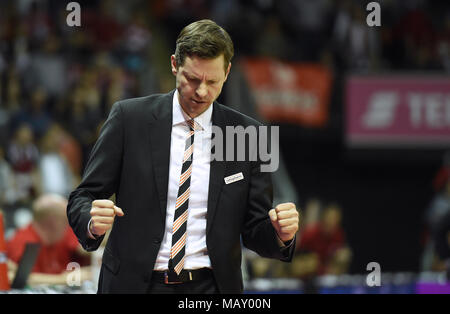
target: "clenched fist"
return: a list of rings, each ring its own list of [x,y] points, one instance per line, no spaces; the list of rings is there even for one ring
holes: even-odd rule
[[[279,238],[284,242],[292,240],[298,230],[299,226],[299,214],[294,203],[283,203],[276,206],[275,209],[271,209],[269,212],[271,222],[277,233]]]
[[[94,200],[92,203],[92,207],[90,213],[91,217],[91,222],[89,227],[89,231],[94,235],[99,236],[104,235],[112,226],[116,215],[120,216],[124,216],[122,209],[118,207],[110,200],[105,199],[103,200]]]

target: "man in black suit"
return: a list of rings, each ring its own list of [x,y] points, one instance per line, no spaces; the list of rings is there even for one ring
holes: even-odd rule
[[[107,230],[112,229],[104,251],[98,293],[241,293],[243,289],[241,270],[241,243],[262,256],[288,261],[292,258],[299,219],[294,203],[282,203],[272,209],[272,186],[270,173],[261,171],[262,162],[259,158],[241,161],[213,158],[213,128],[225,131],[227,126],[259,129],[260,123],[216,102],[229,73],[233,54],[233,44],[227,32],[210,20],[201,20],[186,26],[179,35],[175,54],[171,56],[171,67],[176,80],[176,89],[169,93],[119,101],[114,105],[89,158],[81,184],[71,193],[67,210],[69,222],[83,247],[88,251],[97,250]],[[244,147],[247,156],[253,144]],[[109,199],[115,193],[116,204]],[[225,143],[223,157],[228,148]]]

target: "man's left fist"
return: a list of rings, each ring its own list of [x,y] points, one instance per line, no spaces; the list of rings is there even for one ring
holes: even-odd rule
[[[284,242],[292,240],[298,230],[299,226],[299,216],[298,212],[294,203],[283,203],[276,206],[275,209],[271,209],[269,212],[271,222],[277,233],[279,238]]]

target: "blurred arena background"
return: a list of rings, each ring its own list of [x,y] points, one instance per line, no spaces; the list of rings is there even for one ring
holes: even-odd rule
[[[244,271],[246,292],[289,293],[394,293],[450,292],[448,281],[450,233],[441,226],[450,213],[450,8],[447,1],[408,1],[380,0],[381,26],[367,26],[368,1],[296,0],[132,0],[124,1],[102,0],[77,1],[81,8],[81,26],[67,26],[68,0],[0,0],[0,204],[5,220],[5,235],[7,242],[33,219],[32,202],[42,193],[55,193],[67,196],[78,183],[91,148],[113,103],[121,99],[169,91],[175,86],[169,63],[179,31],[190,22],[205,18],[214,20],[229,32],[236,46],[232,69],[219,101],[268,124],[280,126],[281,166],[274,176],[276,201],[296,200],[302,219],[294,261],[290,264],[263,259],[248,251],[244,252]],[[374,261],[381,267],[381,286],[370,286],[367,282],[372,270],[366,266]],[[27,288],[39,292],[78,290],[39,285]],[[82,291],[95,292],[94,285],[87,283]],[[90,273],[96,274],[94,262]]]

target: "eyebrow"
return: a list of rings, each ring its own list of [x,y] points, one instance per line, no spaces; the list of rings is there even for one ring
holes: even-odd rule
[[[200,80],[198,81],[202,80],[196,75],[192,73],[190,73],[185,70],[183,70],[183,74],[189,79]],[[214,83],[218,81],[218,79],[214,78],[207,80],[208,83]]]
[[[183,69],[183,74],[189,78],[194,79],[200,80],[200,78],[194,74],[188,72],[184,70]]]

